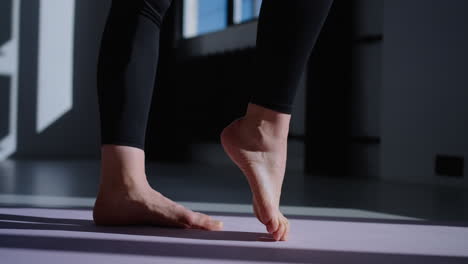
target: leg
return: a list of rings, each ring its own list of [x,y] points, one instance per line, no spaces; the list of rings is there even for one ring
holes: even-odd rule
[[[144,141],[147,121],[157,66],[160,24],[165,13],[170,4],[170,0],[113,0],[111,9],[102,39],[98,69],[98,93],[101,122],[101,179],[99,191],[93,212],[95,224],[106,225],[150,224],[177,227],[217,230],[221,228],[221,223],[203,214],[193,212],[170,200],[151,188],[146,178],[145,171]]]
[[[257,56],[258,76],[254,91],[245,116],[226,127],[221,136],[223,146],[227,153],[243,172],[246,176],[252,191],[253,197],[254,212],[259,220],[266,225],[268,232],[272,233],[275,240],[286,240],[289,230],[289,223],[279,210],[280,197],[286,164],[287,142],[291,110],[299,81],[319,33],[328,13],[333,0],[295,0],[291,1],[269,0],[262,3],[258,26],[257,41]]]

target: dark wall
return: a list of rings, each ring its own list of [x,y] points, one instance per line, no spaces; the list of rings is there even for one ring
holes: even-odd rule
[[[360,176],[414,182],[466,185],[466,163],[468,147],[467,137],[468,131],[467,113],[468,81],[466,76],[468,49],[468,20],[465,14],[468,9],[467,2],[462,0],[438,1],[383,1],[360,0],[351,2],[335,1],[312,58],[308,82],[307,120],[308,136],[307,167],[311,173],[341,177]]]
[[[310,174],[345,177],[349,176],[348,159],[350,127],[349,121],[350,90],[352,82],[351,70],[352,66],[352,23],[353,15],[351,11],[354,3],[348,1],[334,1],[310,59],[307,72],[306,131],[306,169]]]
[[[165,69],[166,74],[159,79],[150,120],[149,138],[147,144],[148,155],[156,154],[159,159],[177,158],[188,147],[191,142],[218,142],[220,133],[227,124],[236,118],[242,116],[249,100],[253,68],[253,49],[224,53],[215,55],[194,57],[175,63],[162,64]],[[168,64],[172,69],[168,70]]]
[[[173,5],[163,25],[161,54],[146,143],[147,159],[179,161],[190,159],[190,144],[195,143],[219,143],[219,136],[223,128],[235,119],[244,115],[249,100],[253,89],[253,84],[256,77],[255,58],[255,41],[257,22],[252,22],[233,26],[225,30],[204,35],[189,39],[181,39],[174,41],[177,30],[177,5]],[[291,134],[304,136],[304,88],[302,84],[297,95],[294,117],[291,124]]]
[[[382,120],[381,124],[382,138],[382,177],[386,179],[432,183],[442,183],[468,186],[466,163],[468,158],[468,71],[468,0],[449,0],[445,1],[431,0],[414,0],[410,1],[398,0],[385,1],[383,63]],[[443,177],[435,173],[435,165],[436,155],[452,156],[459,159],[464,159],[464,177]]]

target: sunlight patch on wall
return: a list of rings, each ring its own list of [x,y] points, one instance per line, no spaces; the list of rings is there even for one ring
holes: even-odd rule
[[[196,36],[198,32],[198,0],[184,0],[183,11],[184,16],[183,23],[183,37],[188,38]]]
[[[75,0],[41,0],[39,14],[39,42],[38,75],[38,87],[36,131],[40,133],[69,111],[73,105],[73,64],[74,40]]]

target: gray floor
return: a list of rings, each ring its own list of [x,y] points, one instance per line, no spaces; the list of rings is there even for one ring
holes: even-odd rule
[[[468,197],[466,189],[450,187],[375,181],[363,179],[338,179],[302,174],[301,152],[291,152],[283,190],[282,211],[291,218],[294,230],[290,241],[283,243],[274,243],[259,241],[264,235],[264,229],[252,215],[249,187],[241,174],[216,147],[208,151],[193,151],[194,162],[181,164],[147,163],[147,172],[150,183],[163,194],[195,210],[204,211],[225,220],[226,228],[225,233],[209,234],[196,231],[184,232],[161,228],[147,227],[116,228],[101,230],[91,223],[91,209],[97,190],[99,171],[99,161],[81,160],[24,160],[0,162],[0,254],[5,263],[30,263],[32,259],[39,259],[49,263],[61,262],[82,263],[86,261],[125,263],[145,263],[157,260],[161,263],[189,263],[193,262],[214,263],[251,263],[260,262],[283,263],[338,263],[344,260],[349,263],[468,263]]]

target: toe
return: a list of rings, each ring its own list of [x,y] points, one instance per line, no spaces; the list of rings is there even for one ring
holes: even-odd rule
[[[266,225],[267,231],[271,234],[275,233],[278,229],[280,224],[279,219],[277,217],[273,217]]]
[[[286,227],[284,222],[282,221],[280,221],[278,230],[277,231],[273,233],[273,238],[277,241],[281,239],[283,237],[285,230]]]
[[[182,206],[178,205],[178,221],[183,227],[188,228],[198,229],[213,230],[213,231],[217,230],[221,230],[223,227],[223,223],[220,221],[212,219],[211,217],[205,214],[197,212],[192,211]]]
[[[288,237],[290,230],[290,224],[288,220],[289,219],[284,218],[283,222],[285,227],[285,230],[283,235],[280,239],[281,241],[285,241],[289,238]]]
[[[214,219],[207,223],[206,227],[208,227],[205,229],[212,231],[221,231],[223,228],[223,222],[218,220],[214,220]]]
[[[182,206],[178,205],[176,205],[173,209],[176,215],[176,221],[181,227],[188,228],[192,228],[192,226],[197,216],[196,215],[194,212]]]
[[[207,215],[201,214],[202,215],[201,220],[201,224],[200,226],[204,229],[212,231],[219,231],[223,229],[223,222],[218,220],[216,220],[211,217]]]
[[[222,230],[224,224],[220,221],[212,219],[210,216],[201,213],[195,212],[193,217],[191,220],[191,226],[192,228],[203,229],[213,231],[217,231]]]

